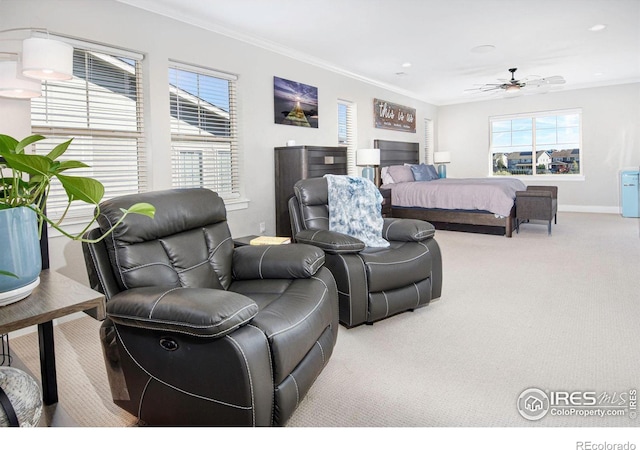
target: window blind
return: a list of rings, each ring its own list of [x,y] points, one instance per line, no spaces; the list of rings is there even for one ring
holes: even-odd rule
[[[171,62],[169,68],[169,82],[171,126],[172,168],[173,186],[182,188],[191,187],[204,187],[214,190],[224,199],[231,199],[240,197],[239,155],[237,139],[236,96],[236,76],[198,67],[175,62]]]
[[[356,156],[356,145],[357,141],[356,130],[356,104],[345,100],[338,100],[338,146],[347,146],[347,173],[350,175],[357,175]]]
[[[432,119],[425,119],[425,160],[424,158],[426,164],[433,164],[434,162],[433,156],[434,150],[434,128]]]
[[[145,145],[143,127],[143,97],[141,67],[142,56],[129,53],[124,56],[116,50],[108,53],[103,45],[98,52],[89,45],[84,48],[82,43],[74,42],[73,76],[71,80],[43,82],[42,96],[31,100],[32,131],[48,138],[33,145],[37,154],[46,154],[56,145],[73,137],[72,143],[62,158],[78,160],[88,164],[89,168],[70,170],[67,175],[89,176],[97,179],[105,185],[105,199],[146,190],[147,185]],[[56,220],[62,215],[67,203],[67,196],[57,180],[52,184],[47,206],[48,215]],[[93,216],[94,207],[75,201],[65,218],[66,222],[82,222]]]

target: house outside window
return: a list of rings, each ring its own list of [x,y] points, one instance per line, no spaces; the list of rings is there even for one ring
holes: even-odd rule
[[[581,138],[581,109],[572,110],[552,111],[505,116],[490,117],[490,142],[491,176],[548,176],[561,177],[569,175],[582,175],[581,157],[582,153]]]
[[[74,138],[63,158],[83,161],[91,167],[71,170],[70,175],[93,177],[102,182],[105,188],[104,200],[118,196],[145,191],[147,186],[145,145],[143,125],[142,55],[125,50],[73,40],[67,40],[73,47],[73,79],[42,82],[42,96],[31,100],[31,116],[32,132],[43,135],[47,138],[34,144],[35,153],[45,155],[57,145],[69,139]],[[47,203],[47,212],[51,218],[58,219],[63,215],[67,204],[67,195],[58,181],[53,180]],[[65,223],[83,223],[93,217],[94,206],[74,201],[65,216]]]
[[[214,190],[224,199],[232,199],[240,197],[239,161],[237,138],[236,101],[235,87],[237,76],[171,61],[169,69],[170,113],[171,119],[172,175],[173,186],[180,188],[204,187]]]
[[[347,173],[350,175],[357,175],[356,158],[356,144],[357,140],[356,133],[356,117],[357,111],[355,103],[344,100],[338,100],[338,146],[343,146],[347,148]]]

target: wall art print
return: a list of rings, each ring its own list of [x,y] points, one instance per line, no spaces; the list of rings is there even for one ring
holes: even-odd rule
[[[274,76],[274,123],[313,128],[318,128],[318,88],[312,86]]]
[[[374,109],[375,127],[379,128],[416,133],[416,109],[404,106],[378,99],[374,99]]]

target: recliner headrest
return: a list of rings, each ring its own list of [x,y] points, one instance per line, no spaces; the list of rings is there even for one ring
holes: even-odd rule
[[[144,202],[151,204],[156,208],[155,219],[137,214],[129,214],[113,233],[113,239],[128,244],[138,243],[153,240],[185,231],[220,222],[226,221],[226,210],[223,200],[213,191],[202,188],[176,189],[128,195],[105,201],[100,204],[100,215],[98,219],[98,224],[103,232],[107,230],[123,216],[122,208],[126,209],[135,203]]]
[[[294,191],[300,203],[305,206],[326,205],[328,204],[328,186],[326,178],[322,177],[312,178],[298,181],[294,186]]]

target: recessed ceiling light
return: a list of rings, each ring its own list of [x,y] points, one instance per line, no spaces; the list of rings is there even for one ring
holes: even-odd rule
[[[604,24],[597,24],[589,28],[589,31],[591,31],[595,32],[604,30],[607,26]]]
[[[403,69],[404,68],[408,68],[412,66],[413,65],[409,62],[406,62],[402,64]]]
[[[480,46],[473,47],[470,51],[473,53],[489,53],[495,50],[497,48],[493,45],[478,45]]]

